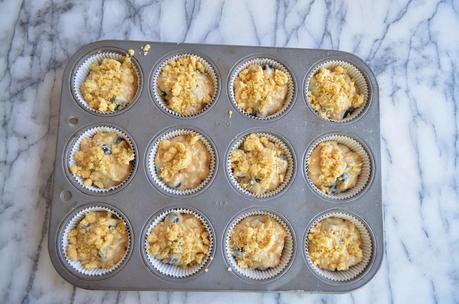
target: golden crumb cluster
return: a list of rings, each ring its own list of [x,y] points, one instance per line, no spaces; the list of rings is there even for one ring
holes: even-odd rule
[[[163,98],[168,108],[181,115],[194,115],[200,113],[212,100],[215,94],[214,84],[209,74],[201,60],[195,56],[186,56],[170,61],[163,67],[158,79],[158,87],[160,96]]]
[[[128,231],[125,223],[109,211],[92,211],[87,213],[74,229],[69,232],[68,239],[67,257],[73,261],[79,261],[84,268],[88,270],[97,269],[109,269],[113,267],[122,260],[126,253],[128,246]]]
[[[279,143],[271,141],[265,136],[251,133],[244,141],[241,147],[235,150],[231,153],[231,163],[232,173],[241,187],[257,195],[273,191],[280,187],[284,183],[289,163],[288,165],[286,152]]]
[[[287,233],[283,226],[273,218],[267,215],[254,215],[244,219],[234,227],[230,241],[230,250],[239,267],[244,268],[263,270],[274,267],[279,265],[283,250]]]
[[[354,81],[350,76],[347,70],[341,66],[337,66],[332,69],[328,69],[323,67],[313,76],[310,82],[309,90],[307,93],[313,109],[318,112],[320,116],[326,119],[341,120],[345,118],[355,110],[364,104],[364,95],[360,93]]]
[[[198,186],[208,177],[210,170],[211,155],[207,147],[197,134],[190,134],[186,135],[180,135],[168,140],[160,140],[159,147],[155,160],[155,164],[160,176],[161,180],[169,186],[178,189],[191,189]]]
[[[137,75],[134,68],[130,56],[125,56],[122,62],[114,59],[106,58],[99,64],[95,63],[91,65],[89,75],[87,76],[80,89],[82,96],[91,108],[103,112],[112,112],[124,108],[132,101],[136,94],[138,83]]]
[[[313,263],[322,269],[333,271],[337,271],[347,270],[351,267],[359,263],[363,260],[362,242],[360,234],[356,226],[350,221],[334,217],[332,217],[321,221],[311,229],[308,235],[308,249],[309,255]]]
[[[148,236],[148,241],[149,245],[148,250],[149,254],[163,263],[183,267],[192,267],[202,264],[208,256],[210,251],[210,242],[209,233],[199,218],[191,214],[172,212],[167,215],[165,219],[154,228]]]
[[[346,146],[338,143],[335,141],[326,141],[318,145],[311,154],[308,167],[309,169],[309,175],[314,184],[322,191],[329,194],[341,193],[355,186],[362,169],[362,162],[359,155],[351,150]]]
[[[288,93],[288,85],[289,79],[287,73],[281,70],[272,68],[267,65],[261,66],[257,64],[252,64],[239,73],[235,82],[235,98],[239,107],[249,114],[261,117],[265,117],[276,113],[282,109],[286,101]]]
[[[91,138],[86,138],[81,141],[80,148],[74,155],[75,164],[70,167],[71,173],[82,178],[86,187],[93,186],[103,189],[107,189],[119,184],[128,178],[132,169],[132,162],[135,157],[134,152],[126,140],[114,132],[103,132],[98,132]]]

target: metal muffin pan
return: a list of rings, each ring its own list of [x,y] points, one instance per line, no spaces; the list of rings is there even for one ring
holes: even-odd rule
[[[99,41],[84,46],[70,58],[63,75],[56,153],[48,245],[52,263],[59,274],[71,284],[88,289],[122,290],[257,291],[296,291],[340,293],[350,291],[362,286],[372,279],[380,267],[384,252],[381,186],[380,127],[378,86],[372,71],[360,58],[345,52],[329,50],[163,43],[140,41]],[[168,277],[151,270],[143,250],[146,230],[152,216],[170,208],[182,208],[196,210],[207,218],[215,236],[213,256],[204,270],[185,278]],[[131,228],[131,247],[125,261],[115,270],[103,276],[88,277],[75,272],[65,260],[60,243],[67,219],[87,206],[101,205],[113,208],[125,217]],[[231,269],[225,254],[225,232],[233,219],[244,212],[254,210],[264,210],[283,217],[293,231],[294,251],[289,266],[276,277],[265,280],[254,280],[240,275]],[[215,175],[204,189],[190,195],[176,195],[159,190],[151,181],[148,170],[147,157],[152,140],[171,128],[200,130],[215,144],[217,165]],[[362,219],[371,236],[373,251],[368,265],[360,275],[350,281],[340,282],[323,278],[312,270],[305,255],[305,235],[313,220],[327,211],[348,213]],[[69,144],[83,131],[94,126],[106,126],[117,127],[128,135],[136,148],[135,168],[129,181],[114,191],[97,193],[82,190],[68,173],[67,156]],[[232,185],[226,168],[228,151],[238,138],[250,131],[271,133],[286,140],[294,155],[295,163],[294,173],[290,182],[283,191],[271,197],[259,199],[243,194]],[[82,62],[94,53],[110,51],[125,53],[130,49],[135,50],[134,58],[140,70],[141,86],[134,103],[119,112],[108,115],[88,110],[77,101],[72,93],[72,75]],[[336,200],[319,195],[307,182],[304,161],[309,147],[320,138],[332,134],[346,135],[355,139],[364,146],[370,157],[372,170],[369,181],[362,192],[350,199]],[[209,61],[215,71],[219,85],[218,95],[214,103],[197,116],[184,118],[168,113],[153,99],[152,80],[156,68],[168,57],[183,53],[196,54]],[[292,104],[280,115],[268,120],[254,119],[239,111],[231,100],[228,91],[230,77],[239,64],[257,57],[272,59],[282,64],[291,72],[295,91]],[[327,60],[339,60],[351,63],[362,72],[367,81],[369,92],[368,103],[358,118],[346,123],[325,121],[313,113],[306,100],[305,83],[313,68]],[[145,56],[141,49],[147,43],[152,46]]]

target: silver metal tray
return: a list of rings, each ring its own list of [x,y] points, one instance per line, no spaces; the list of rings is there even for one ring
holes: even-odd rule
[[[49,227],[49,251],[52,262],[58,273],[71,284],[87,289],[211,291],[217,290],[266,291],[300,290],[311,292],[346,292],[361,287],[374,277],[381,264],[383,256],[383,222],[381,188],[380,127],[378,86],[372,71],[360,58],[348,53],[330,50],[164,43],[139,41],[99,41],[85,46],[71,57],[63,75],[53,188],[53,197]],[[205,270],[190,278],[176,279],[162,276],[151,270],[142,253],[143,234],[148,221],[158,211],[174,207],[190,208],[199,211],[211,222],[215,235],[214,255]],[[63,259],[59,241],[68,216],[91,203],[104,203],[123,213],[131,227],[132,246],[125,263],[108,276],[90,278],[76,274]],[[230,270],[224,254],[224,236],[226,228],[233,218],[244,210],[253,208],[270,210],[286,219],[293,230],[295,249],[292,263],[280,276],[264,281],[247,279]],[[215,178],[205,190],[190,196],[173,196],[159,191],[149,179],[146,167],[146,156],[149,143],[166,129],[182,127],[200,130],[214,143],[218,158]],[[132,179],[118,190],[106,194],[88,193],[75,186],[66,170],[66,146],[83,130],[96,125],[113,125],[126,132],[132,139],[137,149],[136,167]],[[373,252],[368,266],[357,278],[346,282],[336,282],[321,277],[312,271],[306,260],[304,243],[307,229],[315,217],[329,210],[341,210],[355,215],[362,219],[370,232],[373,242]],[[240,193],[231,184],[226,171],[226,156],[231,143],[249,130],[271,132],[286,140],[292,147],[296,161],[294,177],[288,188],[279,195],[268,199],[256,199]],[[126,53],[130,48],[135,50],[135,60],[141,68],[142,85],[137,100],[130,106],[116,115],[102,115],[89,112],[77,103],[71,91],[72,76],[76,67],[89,55],[106,50]],[[315,192],[306,180],[304,165],[306,151],[315,140],[327,134],[342,134],[355,138],[365,147],[372,161],[372,172],[370,180],[364,191],[352,199],[341,201],[327,199]],[[197,54],[209,61],[215,67],[220,87],[217,99],[206,112],[194,118],[178,118],[163,111],[152,98],[152,76],[159,63],[166,58],[182,52]],[[264,121],[246,117],[231,103],[228,91],[228,82],[233,69],[243,60],[255,57],[266,57],[275,59],[287,67],[292,74],[295,87],[293,105],[280,117]],[[327,60],[341,60],[351,63],[363,73],[369,88],[369,101],[364,113],[357,119],[347,123],[328,122],[318,117],[309,107],[305,97],[305,83],[307,75],[318,64]],[[148,42],[152,49],[145,55],[139,50]]]

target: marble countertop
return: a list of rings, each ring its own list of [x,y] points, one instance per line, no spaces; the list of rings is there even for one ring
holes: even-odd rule
[[[0,174],[1,199],[0,212],[0,303],[271,303],[404,303],[459,302],[459,79],[459,1],[366,1],[362,0],[348,1],[198,1],[111,1],[101,0],[74,2],[61,0],[25,1],[5,0],[0,2]],[[51,264],[47,249],[47,229],[50,206],[50,184],[53,168],[58,106],[62,75],[66,60],[84,44],[101,39],[119,39],[337,49],[352,52],[364,59],[374,70],[380,86],[383,197],[385,217],[386,253],[381,269],[369,284],[351,293],[340,295],[322,295],[299,293],[245,293],[143,292],[89,291],[73,287],[59,277]]]

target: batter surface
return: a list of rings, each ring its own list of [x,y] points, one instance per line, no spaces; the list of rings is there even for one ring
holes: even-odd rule
[[[313,183],[322,191],[328,194],[334,194],[341,193],[355,186],[362,169],[362,162],[359,155],[346,146],[335,141],[328,141],[319,144],[313,151],[308,161],[309,162],[308,166],[309,176]]]
[[[82,85],[80,89],[83,97],[90,107],[101,112],[111,112],[123,109],[134,99],[137,91],[138,81],[136,73],[130,56],[125,56],[121,62],[114,59],[106,58],[102,60],[101,64],[95,63],[91,65],[89,73]]]
[[[347,117],[351,114],[358,108],[362,106],[364,102],[364,95],[360,93],[354,81],[350,76],[347,70],[341,66],[337,66],[332,69],[322,68],[311,78],[308,95],[312,108],[322,117],[326,119],[341,120]]]
[[[125,223],[109,211],[96,211],[92,212],[88,212],[75,228],[70,231],[68,237],[68,242],[67,255],[70,260],[75,261],[79,261],[84,268],[88,270],[97,269],[109,269],[116,265],[124,256],[128,247],[128,232]]]
[[[161,180],[170,187],[182,190],[191,189],[197,187],[209,176],[211,156],[207,148],[199,137],[199,135],[183,135],[177,136],[169,140],[161,140],[155,160],[155,164],[160,176]]]
[[[194,115],[199,113],[211,102],[215,92],[214,84],[211,77],[200,60],[195,56],[185,56],[168,62],[160,73],[158,80],[158,88],[159,94],[169,108],[173,111],[181,115]]]
[[[74,154],[75,164],[70,167],[70,171],[75,175],[83,178],[85,187],[94,186],[103,189],[107,189],[119,184],[128,178],[132,169],[132,163],[135,157],[134,152],[126,140],[114,132],[106,132],[102,131],[97,133],[91,138],[81,140],[80,149]]]
[[[354,224],[350,221],[334,217],[332,217],[321,221],[315,226],[311,230],[308,235],[308,248],[309,254],[313,263],[322,269],[333,271],[337,271],[347,270],[351,267],[359,263],[363,260],[362,243],[360,233]]]
[[[192,267],[201,264],[209,254],[210,244],[209,234],[199,218],[191,214],[170,212],[163,221],[153,228],[148,237],[149,246],[148,251],[153,257],[159,260],[163,263],[183,267]]]
[[[251,64],[239,73],[235,82],[235,98],[238,106],[248,113],[260,117],[265,117],[276,113],[282,109],[286,101],[288,92],[288,75],[281,70],[272,68],[268,65]]]
[[[268,215],[254,215],[244,219],[235,226],[231,235],[230,246],[231,251],[239,267],[252,269],[263,270],[275,267],[279,265],[282,254],[287,233],[282,225]]]
[[[267,137],[251,133],[244,141],[240,148],[235,150],[231,154],[231,163],[232,173],[241,187],[255,194],[259,195],[276,190],[284,182],[288,166],[287,156],[286,153],[279,144],[271,141]]]

